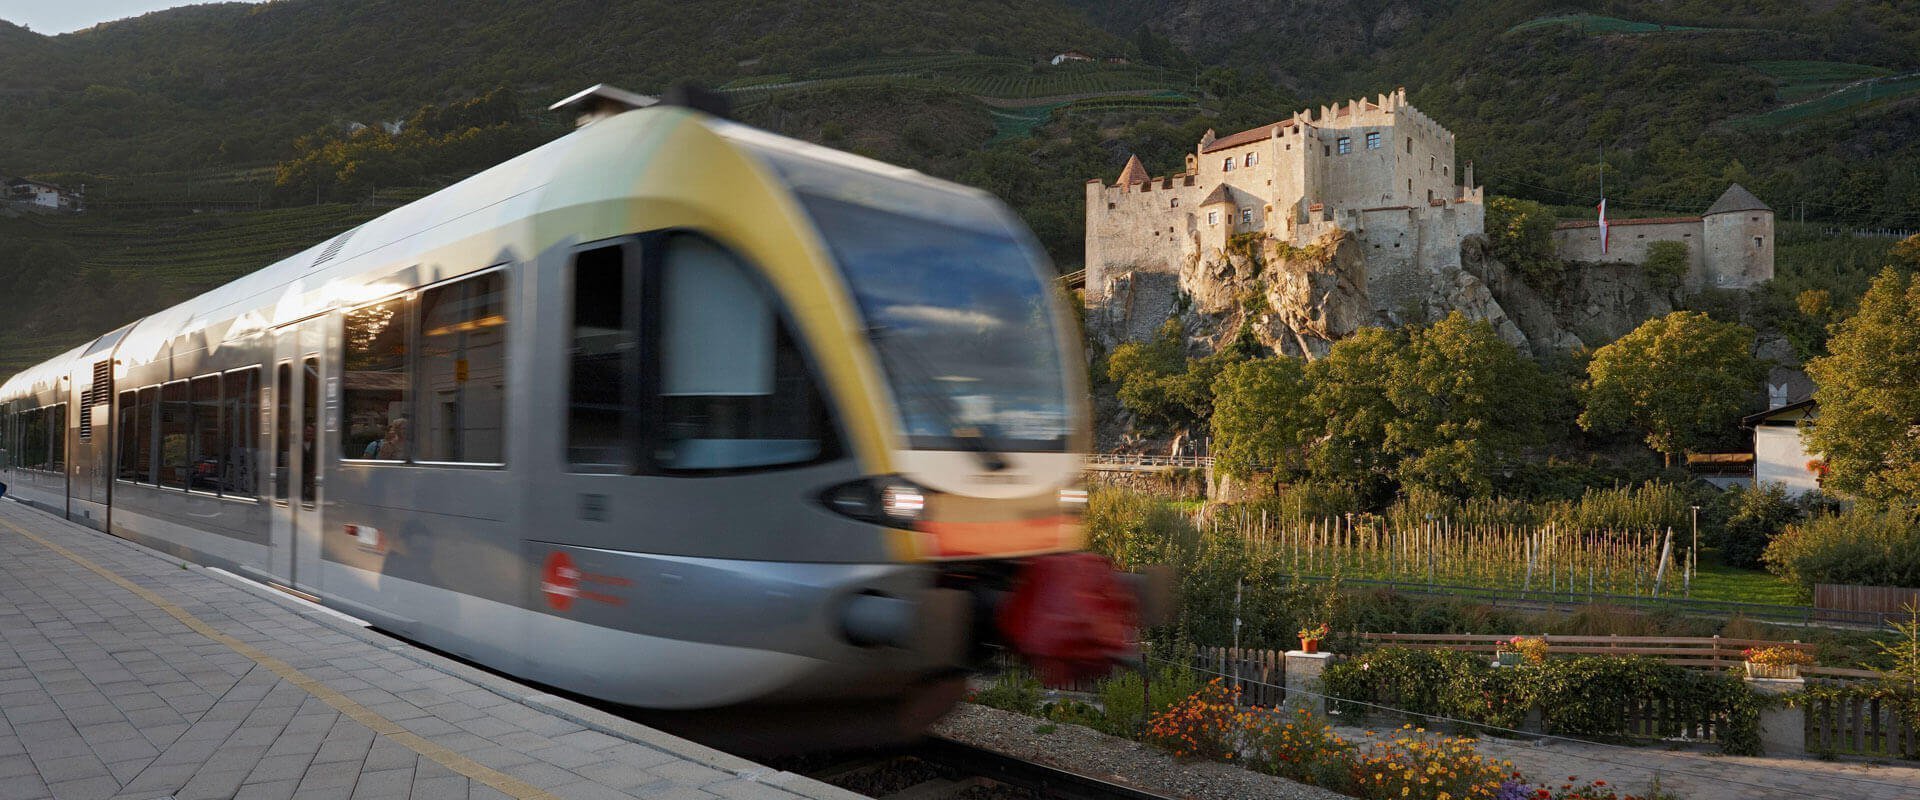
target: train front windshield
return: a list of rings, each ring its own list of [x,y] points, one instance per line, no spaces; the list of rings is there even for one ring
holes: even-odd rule
[[[800,196],[851,288],[902,412],[904,429],[914,449],[949,450],[978,446],[1001,452],[1064,451],[1069,431],[1069,415],[1058,341],[1044,283],[1029,247],[1001,225],[970,226],[912,215],[844,199],[803,192]],[[998,222],[988,215],[974,221]]]
[[[940,184],[903,169],[894,176],[875,171],[871,162],[841,163],[852,156],[790,142],[750,129],[734,127],[731,134],[755,151],[794,191],[847,282],[901,412],[901,426],[913,449],[1013,452],[1065,452],[1073,426],[1056,321],[1048,294],[1043,258],[1019,222],[1003,205],[981,194]]]

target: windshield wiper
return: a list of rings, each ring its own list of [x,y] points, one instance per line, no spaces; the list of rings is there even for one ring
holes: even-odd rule
[[[987,472],[999,472],[1010,465],[997,450],[980,427],[963,424],[953,400],[925,369],[926,360],[911,344],[894,336],[883,326],[870,326],[865,333],[876,346],[886,368],[906,378],[906,382],[931,408],[939,423],[963,449],[972,453]]]

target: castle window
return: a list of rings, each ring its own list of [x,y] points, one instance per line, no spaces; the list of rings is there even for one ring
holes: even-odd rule
[[[1405,145],[1407,154],[1411,154],[1412,150],[1412,142],[1411,138],[1408,138]]]
[[[1235,166],[1235,159],[1230,156],[1224,159],[1222,167],[1223,171],[1232,171]]]
[[[1410,195],[1413,190],[1412,183],[1410,178],[1407,181],[1407,190]]]
[[[1352,143],[1350,137],[1339,137],[1336,142],[1339,154],[1350,154]]]
[[[1323,145],[1323,156],[1327,155],[1331,155],[1331,147],[1329,146]]]
[[[1116,208],[1116,203],[1112,202],[1108,202],[1108,207],[1110,210]]]
[[[1754,246],[1757,248],[1763,248],[1763,241],[1762,237],[1754,237]]]
[[[1219,225],[1220,217],[1219,211],[1208,211],[1208,225]]]
[[[1437,161],[1436,157],[1430,156],[1430,161],[1429,170],[1432,171],[1436,167]]]
[[[1253,221],[1252,210],[1244,207],[1240,212],[1242,224],[1252,224]]]
[[[1249,152],[1245,157],[1245,166],[1250,167],[1256,165],[1258,161],[1258,154]]]
[[[1170,207],[1178,207],[1179,197],[1173,197],[1170,201]]]
[[[1759,222],[1759,217],[1756,216],[1751,218],[1751,221],[1755,222]]]
[[[1378,132],[1368,132],[1365,136],[1365,145],[1367,149],[1379,149],[1381,145],[1381,134]]]

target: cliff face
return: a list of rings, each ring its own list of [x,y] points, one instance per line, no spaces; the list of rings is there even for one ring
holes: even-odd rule
[[[1299,249],[1259,235],[1236,237],[1228,246],[1188,258],[1174,274],[1144,270],[1116,276],[1111,297],[1088,312],[1089,331],[1103,347],[1150,338],[1169,318],[1179,321],[1196,355],[1222,347],[1245,329],[1272,352],[1313,359],[1325,354],[1333,343],[1365,326],[1392,326],[1430,322],[1456,311],[1489,322],[1502,339],[1537,357],[1604,345],[1646,320],[1673,310],[1672,291],[1651,286],[1640,267],[1616,264],[1570,264],[1554,286],[1544,290],[1529,283],[1492,256],[1484,237],[1470,235],[1461,246],[1460,268],[1435,268],[1421,291],[1385,297],[1371,291],[1361,242],[1348,232],[1334,231]]]

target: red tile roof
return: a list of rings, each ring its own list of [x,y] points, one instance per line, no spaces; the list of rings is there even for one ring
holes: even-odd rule
[[[1610,226],[1669,224],[1701,222],[1701,217],[1668,217],[1661,218],[1621,219],[1608,221]],[[1598,226],[1597,220],[1588,220],[1584,221],[1575,221],[1561,222],[1556,225],[1556,229],[1594,228]]]
[[[1271,138],[1274,132],[1283,127],[1290,127],[1294,125],[1293,120],[1285,120],[1218,138],[1203,148],[1201,152],[1208,153],[1252,143]]]

